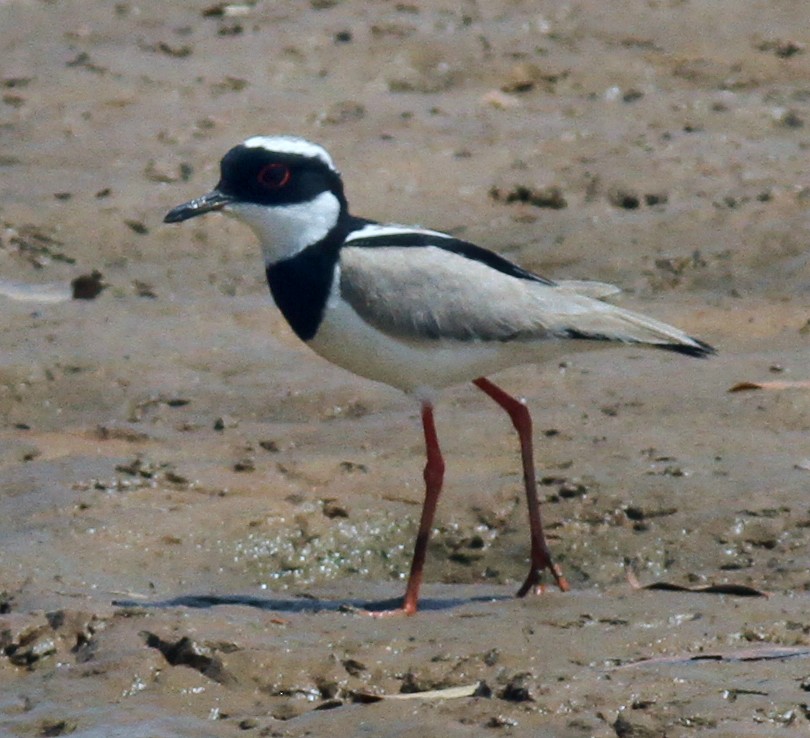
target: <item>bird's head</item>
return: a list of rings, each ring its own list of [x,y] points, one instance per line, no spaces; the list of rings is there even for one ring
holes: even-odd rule
[[[255,136],[232,148],[221,160],[219,182],[211,192],[174,208],[165,216],[164,223],[176,223],[213,211],[221,211],[244,222],[252,228],[260,240],[268,264],[283,259],[324,238],[348,211],[340,175],[331,157],[323,147],[301,138],[289,136]]]

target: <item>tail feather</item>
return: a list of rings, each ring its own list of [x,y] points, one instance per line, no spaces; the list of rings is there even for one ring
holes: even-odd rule
[[[693,337],[689,337],[695,345],[683,344],[659,344],[654,346],[657,348],[671,351],[697,358],[708,358],[709,356],[717,354],[717,350],[711,345]]]
[[[645,315],[605,302],[604,298],[613,296],[622,290],[607,283],[576,280],[562,280],[552,290],[567,297],[557,301],[553,307],[554,318],[545,324],[552,334],[565,338],[645,345],[694,357],[704,358],[717,353],[715,348],[675,327]],[[535,294],[548,297],[549,291],[535,289]]]
[[[641,314],[601,303],[605,307],[586,315],[577,316],[577,327],[567,327],[556,333],[562,337],[584,340],[621,342],[648,346],[703,359],[718,352],[708,343],[692,337],[675,327]]]
[[[658,349],[670,351],[697,358],[706,358],[717,353],[716,349],[708,343],[684,334],[685,341],[667,343],[659,341],[644,340],[628,336],[610,335],[584,332],[576,329],[567,329],[557,334],[562,337],[571,339],[596,341],[615,342],[647,346]]]

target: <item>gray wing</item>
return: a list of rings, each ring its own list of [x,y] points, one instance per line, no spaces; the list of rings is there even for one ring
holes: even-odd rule
[[[363,320],[386,333],[406,340],[527,341],[551,338],[574,338],[646,343],[700,355],[708,352],[708,347],[677,329],[649,318],[594,299],[590,294],[605,296],[615,291],[600,283],[592,290],[583,282],[564,283],[558,286],[510,276],[474,259],[433,246],[415,247],[345,247],[340,252],[340,290],[343,297]]]

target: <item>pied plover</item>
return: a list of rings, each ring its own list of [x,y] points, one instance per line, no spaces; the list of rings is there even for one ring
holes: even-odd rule
[[[261,245],[271,294],[293,331],[320,356],[358,375],[391,385],[415,396],[420,402],[427,457],[424,473],[426,491],[407,587],[399,613],[413,614],[417,609],[425,556],[445,468],[434,425],[433,398],[437,389],[469,380],[507,412],[519,436],[530,529],[530,569],[517,595],[542,591],[541,572],[548,570],[561,591],[570,588],[559,567],[554,563],[543,533],[536,486],[530,413],[524,403],[492,383],[485,375],[513,366],[544,361],[569,348],[619,343],[652,346],[699,358],[715,353],[712,347],[672,326],[599,300],[616,289],[600,283],[552,281],[524,269],[493,252],[438,231],[381,223],[350,215],[339,170],[322,146],[294,136],[255,136],[232,148],[221,161],[221,179],[210,193],[174,208],[164,218],[173,224],[217,209],[251,226]]]

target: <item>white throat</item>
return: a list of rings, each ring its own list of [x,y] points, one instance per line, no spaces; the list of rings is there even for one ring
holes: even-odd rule
[[[340,203],[334,193],[326,191],[307,202],[287,205],[269,206],[242,202],[229,204],[222,209],[224,213],[243,222],[253,230],[260,242],[264,260],[266,266],[295,255],[308,246],[322,240],[337,223],[340,213]]]

